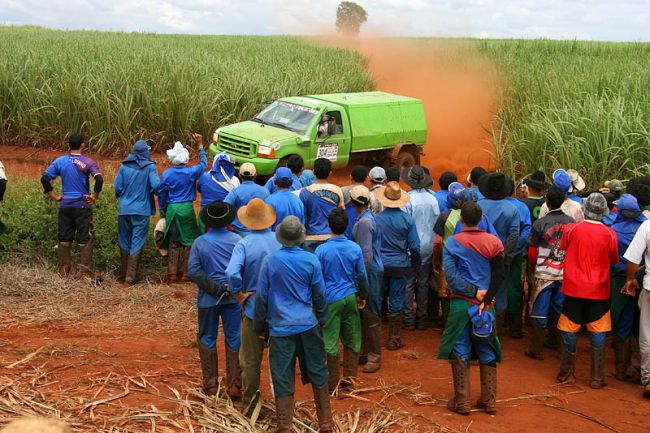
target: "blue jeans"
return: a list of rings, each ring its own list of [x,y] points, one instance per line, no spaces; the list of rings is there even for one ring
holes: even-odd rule
[[[627,299],[617,322],[613,324],[613,329],[617,336],[622,340],[629,338],[632,333],[634,325],[635,319],[636,310],[637,306],[636,305],[635,298],[631,297]]]
[[[575,354],[577,350],[578,333],[573,333],[569,332],[561,331],[563,342],[566,346],[569,352]],[[589,332],[591,343],[592,346],[598,348],[605,346],[606,332]]]
[[[472,357],[472,352],[476,353],[480,364],[484,365],[488,364],[493,366],[496,362],[496,353],[493,347],[489,344],[476,342],[471,339],[471,324],[468,322],[456,341],[453,347],[453,352],[468,365]]]
[[[220,319],[222,321],[226,344],[234,351],[240,350],[241,309],[238,303],[229,303],[207,308],[198,308],[198,336],[202,344],[211,350],[215,351]]]
[[[383,278],[382,293],[388,296],[388,314],[394,314],[401,313],[404,306],[404,295],[406,284],[406,277],[389,277],[384,275]]]
[[[118,241],[121,249],[125,251],[131,256],[141,250],[144,246],[148,236],[150,216],[132,215],[118,215]]]
[[[383,272],[368,272],[368,291],[366,299],[366,309],[376,316],[380,317],[383,303]]]
[[[541,327],[546,329],[548,322],[549,313],[553,312],[555,317],[559,317],[564,299],[564,296],[561,292],[562,281],[558,281],[551,284],[539,293],[532,307],[532,310],[530,314],[531,319]]]
[[[427,310],[429,290],[430,277],[432,270],[432,263],[423,263],[420,273],[414,273],[408,277],[404,297],[404,324],[411,325],[415,322],[422,323],[427,319]],[[415,297],[416,308],[414,312],[413,303]]]

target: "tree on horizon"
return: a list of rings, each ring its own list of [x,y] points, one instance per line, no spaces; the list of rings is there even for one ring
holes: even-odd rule
[[[367,12],[363,7],[354,2],[348,1],[343,1],[337,6],[336,21],[336,28],[338,32],[348,36],[355,36],[359,34],[361,25],[367,21]]]

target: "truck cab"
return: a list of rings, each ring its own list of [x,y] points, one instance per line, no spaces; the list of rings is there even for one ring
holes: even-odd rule
[[[260,175],[272,175],[277,167],[290,155],[298,155],[303,158],[306,167],[311,167],[317,158],[329,158],[335,167],[344,167],[352,160],[368,164],[408,166],[418,163],[427,132],[422,102],[416,99],[380,92],[365,92],[359,93],[320,95],[281,98],[272,102],[250,120],[217,129],[209,149],[211,156],[223,150],[235,158],[237,165],[247,162],[254,163]]]

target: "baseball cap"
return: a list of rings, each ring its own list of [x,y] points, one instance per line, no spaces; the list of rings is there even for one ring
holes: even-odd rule
[[[362,185],[357,185],[350,190],[350,197],[353,202],[366,206],[370,203],[371,198],[370,196],[370,192],[368,188]]]
[[[566,194],[572,186],[571,181],[569,174],[564,169],[558,169],[554,171],[552,178],[554,185],[562,190]]]
[[[622,181],[621,181],[617,179],[611,179],[613,180],[606,181],[603,186],[607,187],[611,191],[616,193],[621,192],[625,189]]]
[[[291,170],[287,167],[280,167],[276,170],[275,175],[275,179],[279,182],[284,183],[293,181],[292,180],[292,174]]]
[[[369,178],[375,183],[381,183],[385,181],[386,181],[386,173],[384,169],[382,167],[376,166],[371,169],[369,173]]]
[[[240,175],[248,177],[251,177],[256,176],[256,168],[254,164],[250,163],[246,163],[242,164],[239,171]]]

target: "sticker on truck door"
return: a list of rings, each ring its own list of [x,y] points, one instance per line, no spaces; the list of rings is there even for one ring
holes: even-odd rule
[[[336,161],[338,153],[338,143],[323,143],[318,146],[317,154],[317,158],[325,158],[331,161]]]

